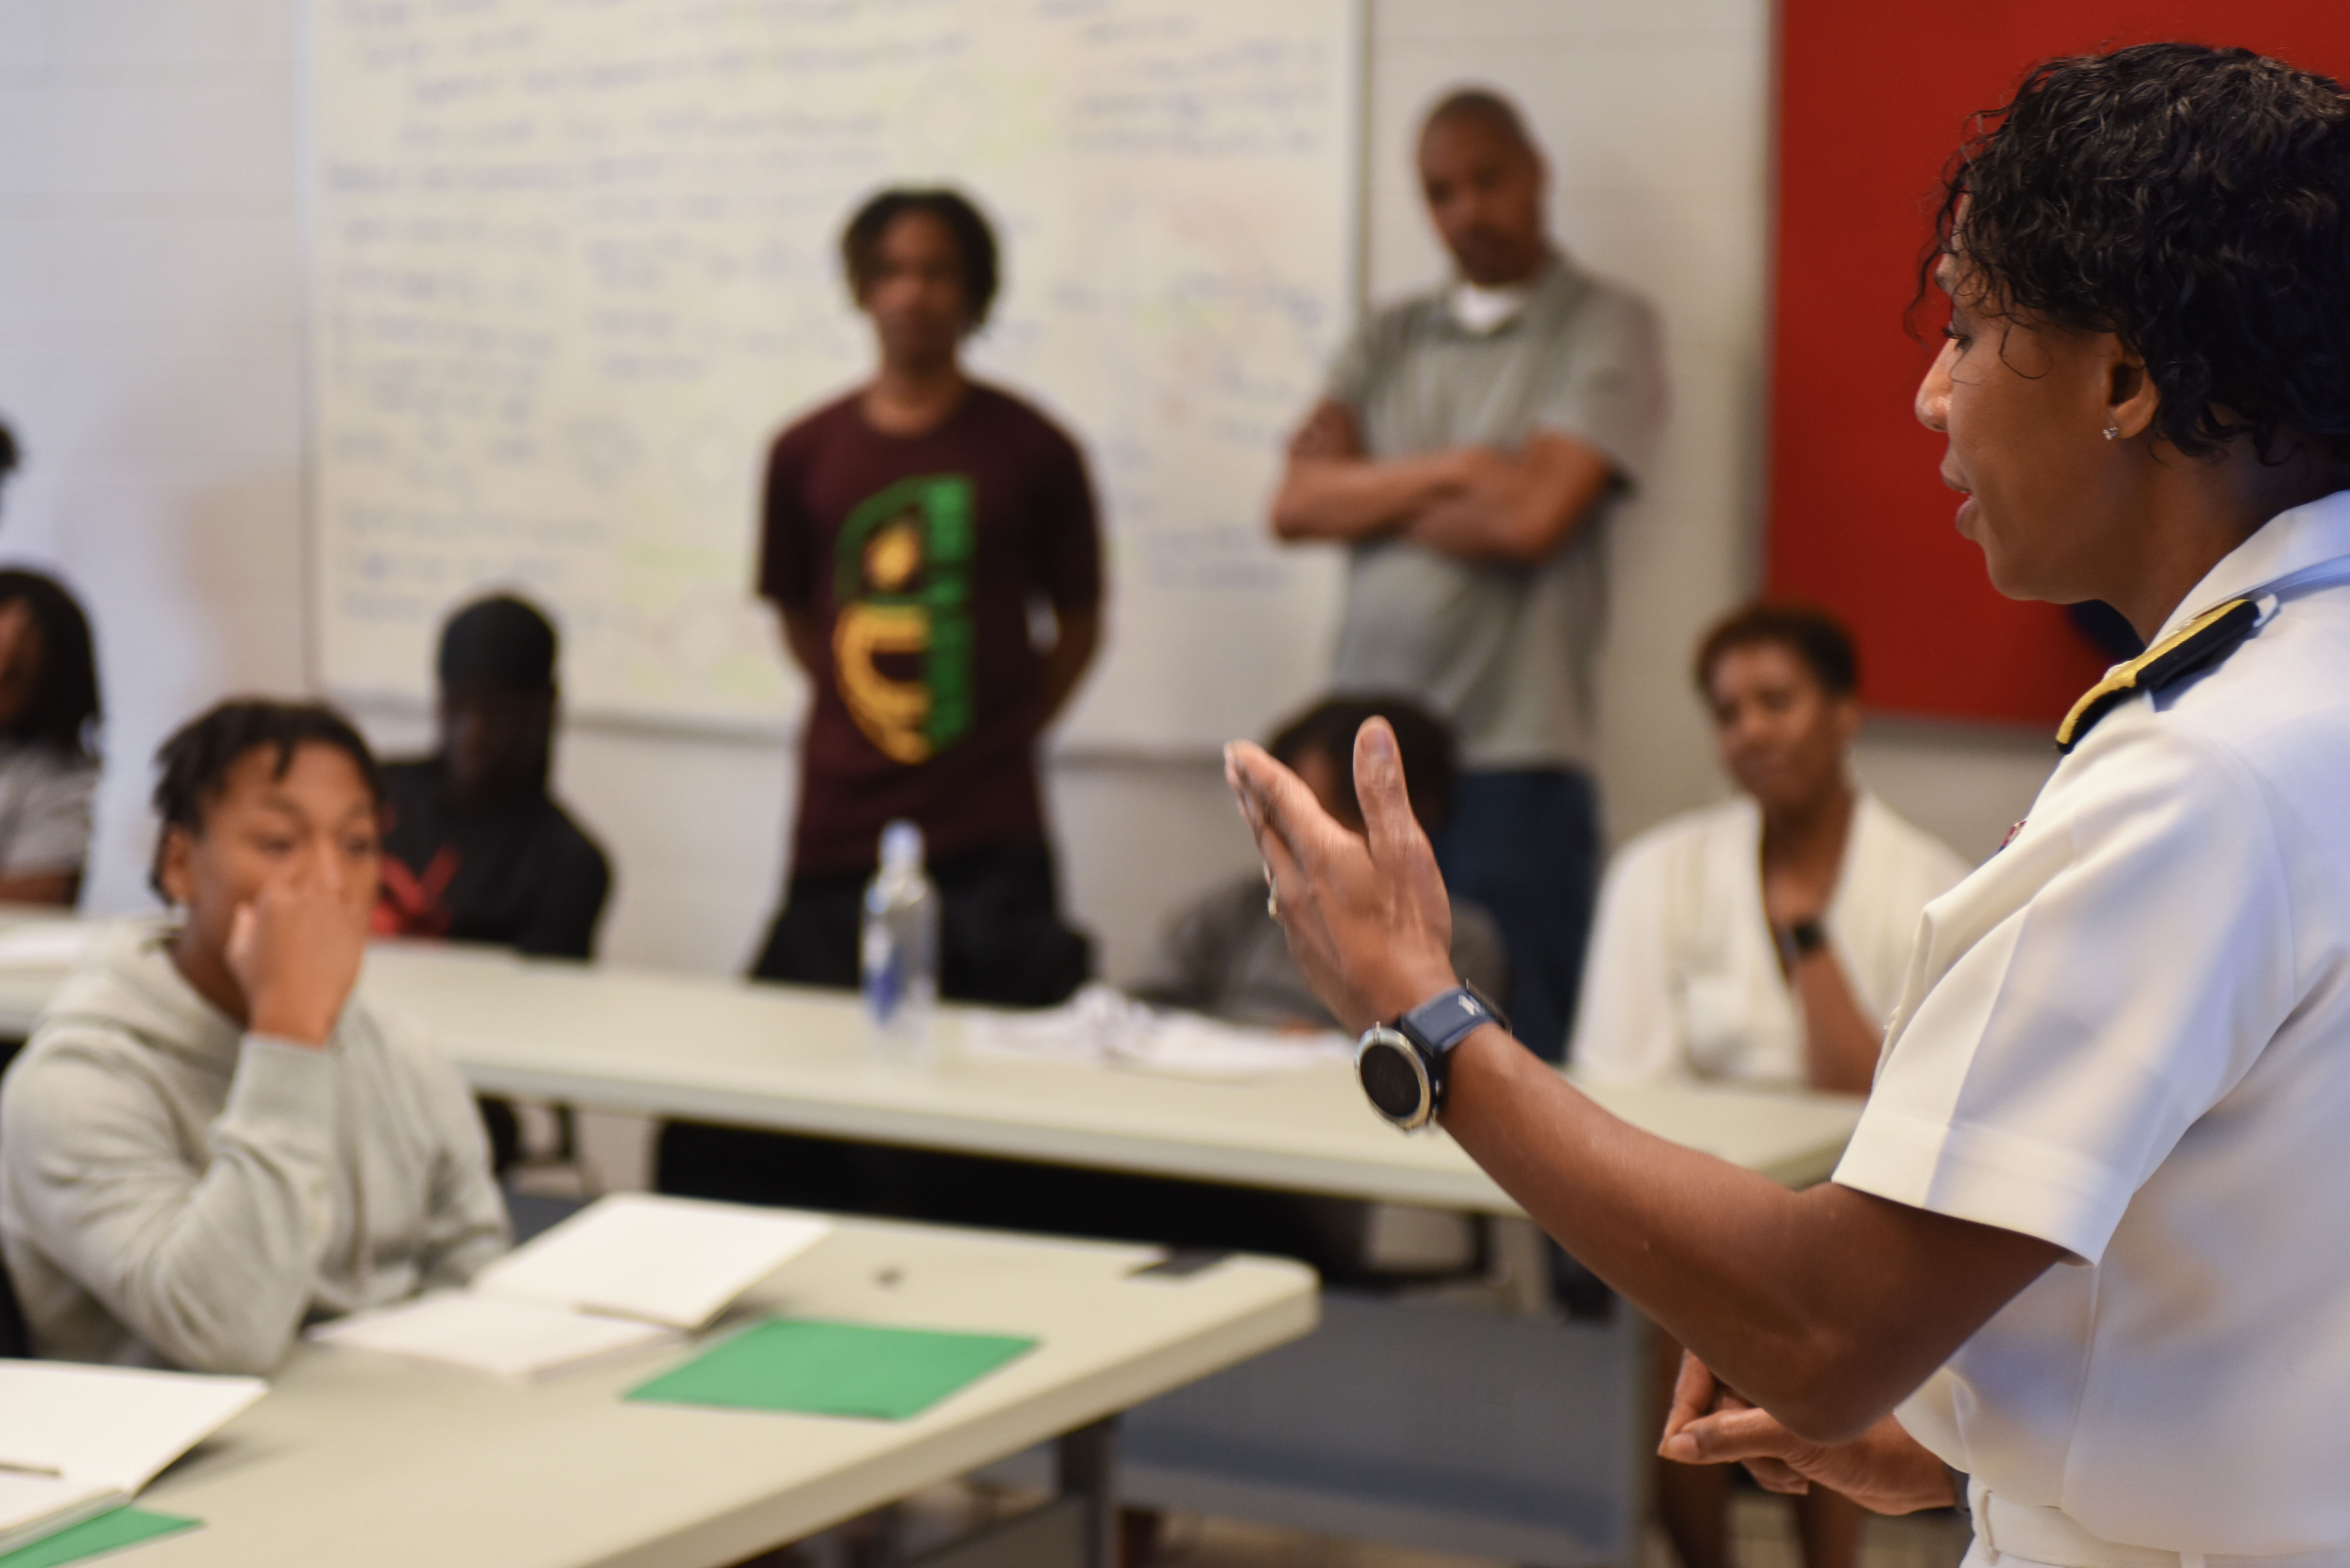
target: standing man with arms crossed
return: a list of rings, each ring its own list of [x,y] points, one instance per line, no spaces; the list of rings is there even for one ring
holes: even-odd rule
[[[2164,43],[2043,65],[1950,166],[1935,280],[1951,305],[1947,339],[1916,397],[1993,586],[2013,598],[2113,604],[2151,646],[2087,692],[2058,731],[2062,761],[2007,847],[1927,910],[1866,1107],[1833,1181],[1796,1193],[1617,1122],[1523,1051],[1456,987],[1446,957],[1443,884],[1406,805],[1390,735],[1366,724],[1356,754],[1367,839],[1331,823],[1299,780],[1243,742],[1228,763],[1275,882],[1295,951],[1336,1013],[1367,1032],[1360,1075],[1383,1110],[1408,1120],[1427,1109],[1547,1231],[1689,1348],[1663,1452],[1679,1460],[1745,1459],[1786,1490],[1819,1482],[1886,1511],[1965,1503],[1978,1532],[1969,1561],[2085,1568],[2326,1568],[2350,1563],[2350,1251],[2341,1244],[2350,1099],[2350,99],[2338,84],[2241,51]]]
[[[1364,323],[1341,356],[1326,395],[1295,437],[1271,521],[1280,539],[1344,543],[1349,550],[1347,603],[1332,687],[1342,692],[1399,691],[1420,700],[1456,727],[1461,759],[1456,809],[1436,849],[1453,892],[1490,909],[1504,934],[1521,1040],[1554,1061],[1564,1054],[1602,859],[1598,801],[1589,772],[1595,665],[1607,607],[1606,522],[1616,500],[1642,475],[1663,410],[1663,380],[1656,320],[1645,301],[1577,267],[1544,234],[1545,164],[1512,105],[1486,90],[1462,90],[1443,99],[1425,119],[1418,151],[1420,187],[1460,275],[1451,288],[1395,305]]]

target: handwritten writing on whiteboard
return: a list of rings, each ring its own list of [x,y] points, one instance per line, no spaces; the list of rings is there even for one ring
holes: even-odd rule
[[[991,213],[1005,248],[1005,288],[972,361],[1066,422],[1084,443],[1104,503],[1112,572],[1111,649],[1073,725],[1085,739],[1145,747],[1197,744],[1254,730],[1320,679],[1336,587],[1326,554],[1277,552],[1262,525],[1286,428],[1311,402],[1349,319],[1358,58],[1353,0],[313,0],[311,205],[321,653],[328,684],[345,692],[421,697],[439,619],[489,586],[517,586],[557,610],[575,711],[727,725],[776,725],[793,701],[771,616],[752,597],[758,489],[766,447],[781,426],[866,374],[870,348],[842,286],[836,236],[855,204],[882,183],[953,182]]]

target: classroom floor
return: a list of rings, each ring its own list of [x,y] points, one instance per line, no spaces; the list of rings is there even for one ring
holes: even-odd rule
[[[1428,1552],[1369,1543],[1326,1540],[1226,1520],[1177,1520],[1158,1561],[1165,1568],[1513,1568],[1490,1560]],[[1859,1568],[1954,1568],[1964,1554],[1968,1537],[1950,1515],[1869,1521],[1863,1544]],[[1733,1507],[1732,1527],[1738,1568],[1803,1568],[1787,1506],[1777,1498],[1741,1494]],[[1660,1532],[1651,1531],[1640,1568],[1677,1568],[1677,1562]]]
[[[1158,1560],[1162,1568],[1513,1568],[1486,1559],[1427,1552],[1370,1543],[1326,1540],[1226,1520],[1175,1520]],[[1955,1568],[1966,1550],[1967,1535],[1952,1516],[1945,1515],[1869,1521],[1864,1539],[1859,1568]],[[1789,1511],[1783,1501],[1763,1494],[1742,1494],[1734,1501],[1732,1526],[1738,1568],[1803,1568]],[[1640,1568],[1677,1568],[1677,1562],[1660,1532],[1651,1531]]]
[[[1169,1518],[1153,1568],[1519,1568],[1492,1560],[1308,1535],[1235,1521],[1178,1515]],[[1033,1501],[1022,1493],[954,1484],[929,1489],[906,1502],[893,1522],[896,1551],[878,1553],[881,1561],[912,1557],[968,1530],[980,1517]],[[1950,1513],[1867,1521],[1858,1568],[1955,1568],[1966,1552],[1968,1534]],[[1734,1497],[1731,1526],[1737,1568],[1803,1568],[1786,1501],[1764,1493],[1742,1491]],[[761,1562],[764,1568],[843,1568],[869,1559],[834,1538],[805,1543],[797,1552]],[[1660,1531],[1650,1530],[1639,1568],[1678,1568],[1678,1563]]]

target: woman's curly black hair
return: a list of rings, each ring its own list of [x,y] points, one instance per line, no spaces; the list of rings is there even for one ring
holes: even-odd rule
[[[2041,318],[2072,329],[2113,332],[2144,358],[2160,399],[2157,433],[2185,454],[2204,457],[2245,436],[2263,461],[2278,461],[2291,441],[2305,436],[2336,457],[2350,457],[2350,101],[2334,81],[2241,49],[2163,42],[2043,62],[2027,75],[2011,102],[1987,114],[1946,168],[1934,241],[1920,282],[1945,253],[1979,270],[1992,313]]]

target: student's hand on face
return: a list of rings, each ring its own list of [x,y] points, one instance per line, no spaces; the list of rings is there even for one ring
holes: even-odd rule
[[[322,836],[236,910],[224,956],[247,1002],[249,1031],[311,1046],[325,1044],[357,980],[367,940],[373,886],[348,874]]]
[[[1816,1483],[1878,1513],[1897,1514],[1950,1505],[1955,1500],[1949,1474],[1939,1459],[1910,1437],[1891,1415],[1882,1418],[1857,1439],[1826,1446],[1799,1438],[1766,1412],[1721,1384],[1699,1358],[1685,1351],[1659,1453],[1665,1459],[1686,1464],[1741,1462],[1762,1486],[1775,1492],[1802,1495]]]
[[[1357,737],[1354,765],[1366,830],[1357,836],[1333,819],[1297,776],[1252,742],[1234,742],[1226,749],[1226,772],[1272,878],[1289,947],[1315,992],[1350,1032],[1397,1015],[1451,987],[1450,904],[1428,840],[1412,814],[1392,732],[1383,720],[1372,719]]]

